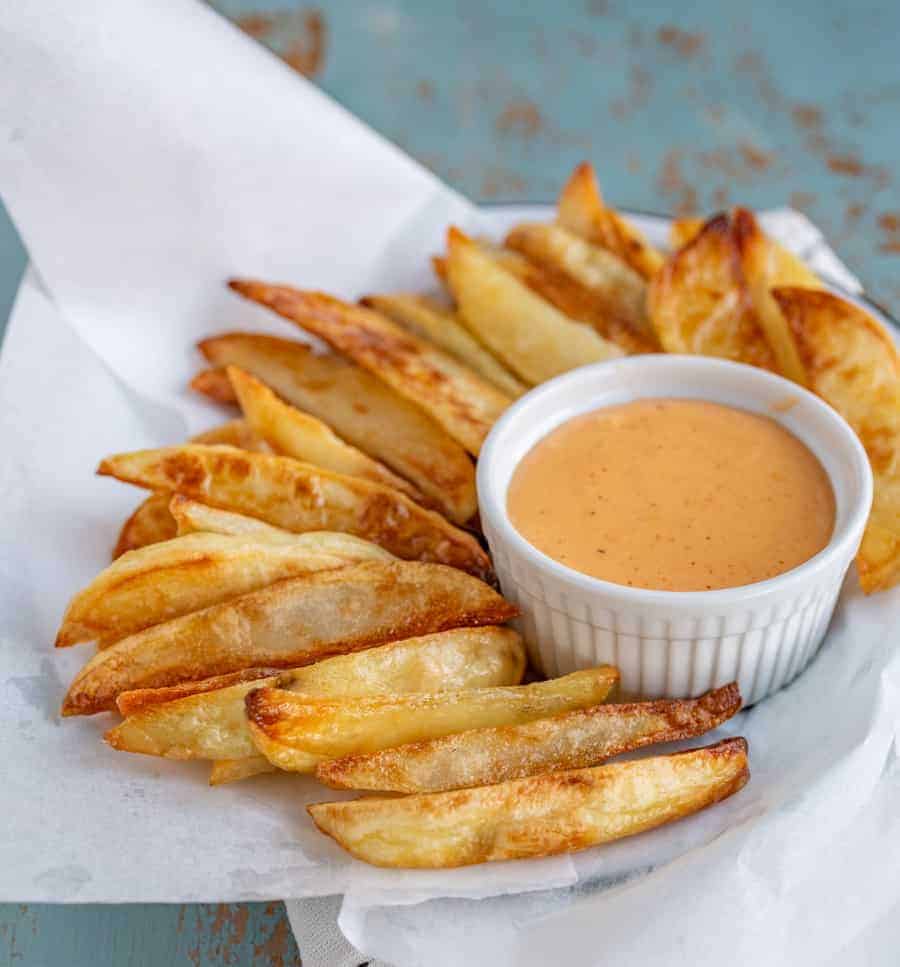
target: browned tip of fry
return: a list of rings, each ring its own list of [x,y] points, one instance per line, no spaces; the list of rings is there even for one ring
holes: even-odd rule
[[[245,698],[245,709],[249,722],[264,731],[270,728],[278,722],[280,717],[277,699],[279,690],[268,688],[259,688],[249,692]]]
[[[99,476],[112,476],[114,475],[110,458],[103,458],[99,464],[95,472]]]
[[[473,239],[456,226],[449,226],[447,233],[447,241],[448,245],[458,244],[459,245],[469,245],[474,244]]]
[[[446,282],[448,276],[447,261],[446,257],[441,255],[436,255],[431,257],[431,264],[436,276],[443,282]]]
[[[715,716],[723,715],[729,717],[737,712],[741,707],[743,701],[739,686],[735,681],[724,686],[711,690],[700,697],[698,701],[702,709]]]
[[[223,369],[217,367],[201,371],[194,376],[189,385],[191,389],[213,401],[222,404],[235,404],[237,399],[227,375]]]

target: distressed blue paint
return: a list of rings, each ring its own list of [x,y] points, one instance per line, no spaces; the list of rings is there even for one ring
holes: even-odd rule
[[[893,3],[759,0],[753,4],[723,4],[718,0],[652,2],[528,0],[310,0],[324,15],[328,40],[323,68],[316,80],[329,93],[472,198],[485,201],[550,200],[575,162],[592,158],[609,197],[623,206],[670,212],[696,205],[702,212],[740,201],[758,207],[794,203],[821,225],[876,298],[895,308],[900,304],[900,250],[900,233],[891,235],[882,216],[900,212],[900,191],[895,179],[900,153],[896,122],[900,93],[896,40],[900,33],[900,6]],[[280,904],[218,905],[125,907],[0,906],[0,966],[141,967],[162,964],[268,964],[285,967],[299,962]],[[0,319],[4,321],[24,264],[24,252],[0,208]],[[214,5],[230,16],[298,9],[289,0],[215,0]]]

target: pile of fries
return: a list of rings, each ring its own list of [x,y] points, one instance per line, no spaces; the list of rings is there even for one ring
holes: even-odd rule
[[[705,353],[766,367],[811,388],[845,416],[863,440],[876,474],[876,500],[858,561],[864,590],[885,588],[900,579],[900,394],[900,365],[891,340],[861,309],[829,292],[807,267],[762,233],[751,211],[673,224],[673,253],[666,258],[602,200],[591,166],[581,165],[563,189],[555,222],[517,225],[499,247],[450,228],[446,253],[432,260],[443,293],[373,295],[354,305],[325,294],[243,279],[230,282],[236,292],[271,309],[330,347],[324,353],[301,341],[241,332],[211,336],[198,347],[209,365],[191,382],[195,390],[240,414],[185,444],[107,457],[98,471],[150,491],[122,528],[111,565],[72,599],[61,624],[57,647],[95,641],[99,649],[76,677],[63,703],[64,716],[116,711],[124,718],[106,734],[115,749],[173,758],[209,760],[213,785],[271,771],[314,774],[325,786],[392,794],[309,806],[315,824],[357,857],[382,866],[442,867],[573,850],[636,833],[696,811],[737,791],[748,778],[746,742],[736,738],[691,751],[607,765],[604,760],[648,745],[699,736],[734,715],[742,701],[734,684],[692,700],[612,704],[618,672],[606,666],[525,685],[526,657],[518,634],[505,625],[517,612],[494,588],[491,563],[479,535],[473,461],[494,421],[527,388],[578,365],[646,351]]]

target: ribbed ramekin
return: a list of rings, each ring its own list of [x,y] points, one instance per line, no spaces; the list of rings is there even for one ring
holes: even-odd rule
[[[481,519],[503,593],[521,608],[519,624],[535,666],[549,677],[607,662],[619,666],[623,695],[651,697],[691,697],[734,680],[739,683],[745,704],[752,704],[788,684],[813,658],[827,630],[846,572],[858,549],[872,499],[872,478],[865,452],[845,420],[813,394],[777,376],[749,366],[696,356],[644,355],[582,367],[539,386],[514,403],[493,428],[480,453],[477,478]],[[507,488],[517,464],[540,439],[572,416],[639,398],[699,398],[769,416],[801,439],[820,460],[830,478],[836,501],[836,523],[829,545],[807,562],[773,579],[735,588],[695,592],[655,591],[618,585],[587,576],[553,560],[526,541],[511,524],[506,509]]]

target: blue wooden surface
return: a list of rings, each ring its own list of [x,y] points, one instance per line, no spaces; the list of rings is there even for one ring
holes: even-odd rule
[[[485,201],[550,200],[575,161],[593,159],[607,195],[620,205],[663,212],[706,211],[740,201],[757,207],[790,204],[806,211],[825,230],[845,260],[863,279],[871,295],[895,310],[900,306],[900,190],[895,179],[900,155],[898,130],[900,6],[894,2],[804,0],[725,4],[717,0],[630,2],[623,0],[493,0],[331,0],[315,8],[277,0],[215,0],[214,5],[319,83],[329,93],[472,198]],[[128,907],[0,906],[0,966],[142,967],[160,964],[293,965],[300,960],[279,904]],[[4,321],[24,264],[24,251],[0,210],[0,319]]]

